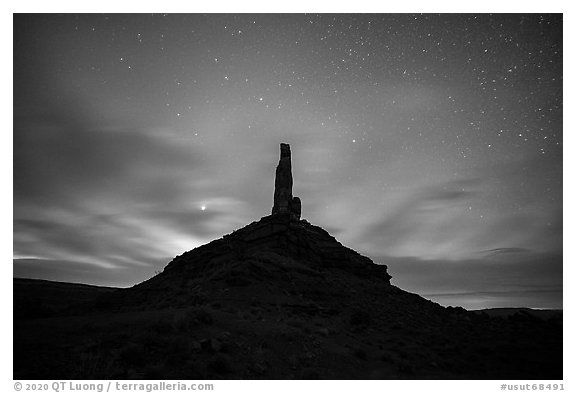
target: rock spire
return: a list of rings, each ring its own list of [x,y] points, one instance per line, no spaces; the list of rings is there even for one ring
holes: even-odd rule
[[[280,159],[276,171],[274,201],[274,205],[272,211],[272,215],[285,215],[294,220],[300,220],[301,212],[301,202],[299,197],[293,197],[292,193],[293,179],[291,169],[291,154],[290,145],[286,143],[280,143]]]

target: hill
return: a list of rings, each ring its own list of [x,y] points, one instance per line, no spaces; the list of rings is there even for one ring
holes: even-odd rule
[[[13,293],[14,319],[41,318],[60,314],[72,306],[94,300],[103,294],[115,291],[117,288],[104,287],[75,283],[69,283],[43,280],[19,278],[13,278]]]

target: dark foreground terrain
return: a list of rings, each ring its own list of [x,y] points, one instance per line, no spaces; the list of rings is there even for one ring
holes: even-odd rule
[[[386,267],[373,264],[369,259],[343,246],[323,230],[304,221],[292,222],[279,218],[267,217],[229,235],[177,257],[158,275],[128,290],[14,279],[15,316],[14,325],[14,379],[23,379],[442,379],[562,379],[562,313],[519,310],[472,312],[459,308],[446,308],[391,285]]]

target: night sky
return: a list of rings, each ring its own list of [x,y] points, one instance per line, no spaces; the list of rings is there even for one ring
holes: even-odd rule
[[[86,15],[14,15],[13,241],[14,276],[128,287],[152,276],[176,256],[271,213],[280,142],[291,143],[295,195],[302,199],[302,217],[324,228],[345,245],[389,267],[393,284],[443,304],[472,308],[520,306],[562,308],[562,109],[562,15],[445,14],[283,15],[248,14]]]

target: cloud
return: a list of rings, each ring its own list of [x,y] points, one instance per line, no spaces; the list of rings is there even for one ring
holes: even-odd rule
[[[71,261],[65,260],[26,258],[19,258],[14,259],[13,266],[14,277],[25,278],[37,278],[56,281],[85,283],[95,285],[126,287],[131,285],[124,277],[131,276],[138,281],[142,281],[150,277],[155,273],[152,271],[144,271],[141,269],[129,268],[115,269],[113,275],[109,271],[96,266],[79,263],[75,260]]]
[[[132,284],[143,273],[135,273],[137,269],[146,274],[162,267],[176,254],[202,244],[216,234],[211,222],[228,222],[230,211],[221,207],[202,212],[197,203],[214,193],[214,182],[200,182],[202,174],[210,169],[211,159],[195,146],[176,144],[170,140],[157,137],[151,129],[136,129],[110,123],[84,108],[80,102],[71,102],[68,108],[46,102],[46,107],[30,108],[30,114],[14,116],[14,218],[13,247],[20,266],[23,262],[19,255],[31,256],[19,271],[44,273],[50,269],[77,264],[78,268],[70,268],[66,277],[100,268],[99,277],[107,276],[112,280],[123,285]]]
[[[563,266],[561,253],[505,252],[496,254],[490,259],[483,258],[455,260],[427,260],[416,258],[384,256],[376,258],[376,262],[388,265],[388,270],[392,277],[392,283],[403,289],[416,292],[445,305],[458,305],[476,308],[498,307],[503,306],[511,307],[562,308],[562,282]]]
[[[18,202],[32,201],[58,204],[82,197],[95,197],[99,195],[115,194],[119,197],[128,197],[138,200],[161,197],[168,198],[178,193],[179,188],[184,187],[181,167],[190,168],[189,176],[206,158],[198,151],[186,151],[151,137],[144,132],[129,129],[109,131],[95,124],[62,117],[54,117],[50,119],[22,119],[15,122],[14,139],[14,195]]]
[[[410,256],[426,259],[445,259],[454,260],[476,258],[481,251],[511,248],[522,248],[540,252],[557,252],[562,249],[562,209],[557,204],[543,205],[521,204],[502,206],[509,199],[502,199],[501,179],[475,173],[471,177],[432,182],[424,176],[412,175],[403,180],[411,184],[394,183],[396,187],[387,187],[381,179],[388,176],[387,167],[379,170],[366,171],[358,182],[338,183],[336,188],[316,209],[316,221],[325,227],[334,228],[334,233],[341,241],[371,256],[385,255]]]
[[[487,258],[494,256],[498,256],[504,254],[528,253],[530,250],[525,248],[513,247],[502,247],[504,248],[499,248],[483,251],[480,253],[485,254],[486,259]]]
[[[472,292],[450,293],[440,294],[436,293],[428,294],[424,293],[422,296],[445,306],[459,306],[471,310],[491,308],[526,307],[537,309],[557,309],[562,308],[563,302],[563,293],[562,288],[554,288],[550,289],[510,291],[484,291]]]
[[[374,255],[379,255],[383,254],[413,256],[432,259],[436,257],[457,258],[470,251],[464,249],[464,244],[474,231],[474,223],[469,222],[462,212],[466,212],[470,204],[480,195],[481,181],[477,179],[463,179],[455,181],[449,181],[439,185],[423,185],[415,184],[412,189],[406,189],[401,192],[401,196],[389,205],[382,205],[380,209],[371,211],[372,221],[365,223],[362,231],[357,236],[363,243],[366,251]]]

